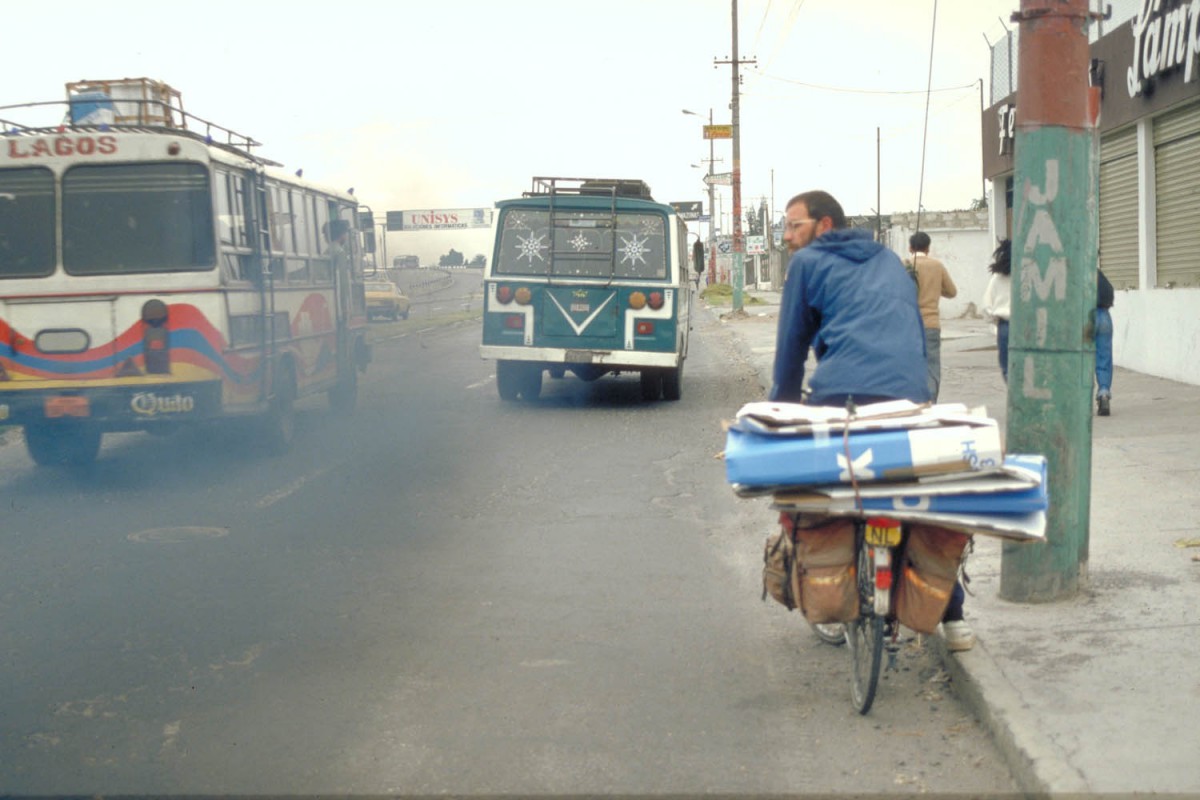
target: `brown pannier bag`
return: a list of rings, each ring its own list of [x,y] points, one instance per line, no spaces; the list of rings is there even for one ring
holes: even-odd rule
[[[790,533],[784,526],[779,531],[767,538],[764,549],[763,586],[763,601],[769,595],[782,604],[790,611],[796,608],[796,593],[794,583],[795,549]]]
[[[900,624],[920,633],[933,633],[941,621],[949,602],[970,535],[940,527],[913,523],[909,525],[909,534],[896,574],[896,580],[893,592],[893,611]]]
[[[831,519],[823,522],[814,527],[794,527],[795,555],[795,590],[799,605],[809,623],[828,623],[845,622],[858,618],[859,612],[855,558],[855,522],[851,519]]]

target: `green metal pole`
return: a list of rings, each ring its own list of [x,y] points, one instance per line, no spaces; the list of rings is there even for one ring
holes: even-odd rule
[[[1010,338],[1007,451],[1043,453],[1048,461],[1050,502],[1045,543],[1003,545],[999,596],[1012,602],[1044,602],[1070,597],[1086,582],[1090,497],[1093,355],[1092,323],[1096,292],[1098,171],[1094,149],[1094,131],[1088,108],[1088,0],[1022,0],[1020,13],[1019,86],[1013,238],[1013,290]]]
[[[744,254],[745,250],[742,221],[741,186],[740,129],[739,75],[740,65],[738,50],[738,7],[737,0],[732,0],[732,96],[731,100],[733,165],[732,170],[733,216],[732,313],[739,313],[743,311],[744,265]]]

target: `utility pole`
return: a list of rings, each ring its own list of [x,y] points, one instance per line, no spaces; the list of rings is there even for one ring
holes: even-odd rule
[[[710,123],[704,132],[704,137],[710,141],[710,156],[708,160],[707,180],[709,203],[709,235],[710,251],[708,281],[710,285],[717,282],[716,273],[716,240],[715,229],[716,211],[714,200],[713,165],[716,159],[714,151],[715,137],[712,130],[713,126],[713,111],[711,107],[708,117]],[[683,108],[682,112],[686,115],[701,116],[695,112]]]
[[[1015,147],[1015,184],[1024,188],[1014,197],[1012,302],[1006,444],[1011,452],[1044,453],[1048,463],[1049,506],[1045,542],[1003,544],[999,595],[1008,601],[1043,602],[1074,596],[1087,577],[1094,358],[1093,315],[1096,303],[1098,243],[1098,170],[1094,148],[1095,126],[1089,110],[1089,48],[1085,22],[1092,16],[1086,0],[1023,0],[1013,20],[1019,23],[1019,110]]]
[[[716,283],[716,236],[715,231],[716,209],[714,204],[715,190],[713,179],[713,168],[715,157],[714,147],[716,139],[712,136],[713,116],[713,110],[710,106],[708,135],[710,146],[710,157],[708,161],[708,186],[710,223],[709,228],[710,259],[708,280],[710,285]]]
[[[881,130],[877,125],[877,195],[876,216],[876,242],[883,242],[882,231],[881,210],[882,206],[881,199]]]
[[[379,230],[377,247],[376,270],[382,269],[386,275],[390,275],[389,269],[392,267],[388,261],[387,250],[387,228],[386,223],[377,223]]]
[[[732,94],[731,99],[733,146],[732,184],[733,194],[733,295],[732,299],[733,313],[741,313],[743,309],[744,267],[745,246],[741,214],[740,115],[740,64],[745,63],[756,63],[756,59],[739,60],[738,49],[738,9],[737,0],[732,0],[732,58],[727,61],[715,61],[715,64],[730,64],[732,75]]]

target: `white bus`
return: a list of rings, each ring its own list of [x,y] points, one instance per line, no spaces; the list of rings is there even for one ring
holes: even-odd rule
[[[294,400],[327,391],[336,410],[351,411],[357,395],[357,373],[369,363],[358,204],[352,193],[317,187],[253,153],[254,140],[172,108],[165,115],[155,99],[131,104],[147,114],[120,114],[121,121],[82,119],[70,85],[63,124],[22,124],[16,116],[45,114],[47,103],[0,107],[0,423],[22,426],[29,454],[38,464],[84,464],[96,459],[104,432],[160,429],[233,418],[255,419],[270,450],[285,451],[294,436]],[[103,90],[86,92],[90,104],[110,84],[96,81]]]

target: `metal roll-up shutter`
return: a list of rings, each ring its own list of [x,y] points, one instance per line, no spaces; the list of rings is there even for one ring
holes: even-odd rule
[[[1138,199],[1137,160],[1137,127],[1133,126],[1101,138],[1099,188],[1099,213],[1100,267],[1115,288],[1138,288]]]
[[[1156,239],[1157,261],[1156,286],[1200,287],[1200,102],[1165,114],[1154,121],[1155,176],[1156,188]]]

